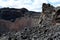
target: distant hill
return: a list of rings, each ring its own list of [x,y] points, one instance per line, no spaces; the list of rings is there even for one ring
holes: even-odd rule
[[[32,21],[31,16],[37,16],[40,15],[40,12],[29,11],[28,9],[24,8],[19,9],[11,8],[0,8],[0,32],[5,32],[11,30],[17,31],[18,30],[22,29],[26,26],[31,26],[32,23],[30,22],[32,22],[31,19]],[[37,15],[37,14],[38,14],[39,15]]]

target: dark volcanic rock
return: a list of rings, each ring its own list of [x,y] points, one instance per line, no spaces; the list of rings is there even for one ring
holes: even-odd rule
[[[28,11],[28,10],[24,8],[20,9],[8,8],[4,8],[0,9],[0,18],[6,20],[12,20],[13,23],[16,19],[17,18],[23,17],[26,11],[27,13]]]

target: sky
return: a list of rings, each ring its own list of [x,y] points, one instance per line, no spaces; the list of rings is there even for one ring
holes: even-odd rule
[[[13,8],[26,8],[31,11],[35,11],[39,12],[42,11],[42,3],[49,3],[54,6],[56,6],[54,7],[60,6],[60,0],[0,0],[0,8],[6,7]]]

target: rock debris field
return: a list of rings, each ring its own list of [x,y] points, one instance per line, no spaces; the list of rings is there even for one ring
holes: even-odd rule
[[[26,26],[23,31],[19,32],[8,32],[7,34],[3,34],[0,38],[0,40],[60,40],[60,26],[56,27],[53,27],[49,26],[51,27],[46,26],[42,26],[42,27],[37,26],[37,27],[26,28]]]

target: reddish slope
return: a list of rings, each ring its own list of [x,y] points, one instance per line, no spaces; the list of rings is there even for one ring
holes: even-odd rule
[[[31,22],[29,21],[32,21],[27,18],[23,17],[21,19],[17,18],[15,21],[15,22],[8,21],[4,20],[0,20],[0,26],[2,26],[8,28],[10,30],[19,31],[17,30],[22,30],[24,27],[32,25],[31,24]]]

